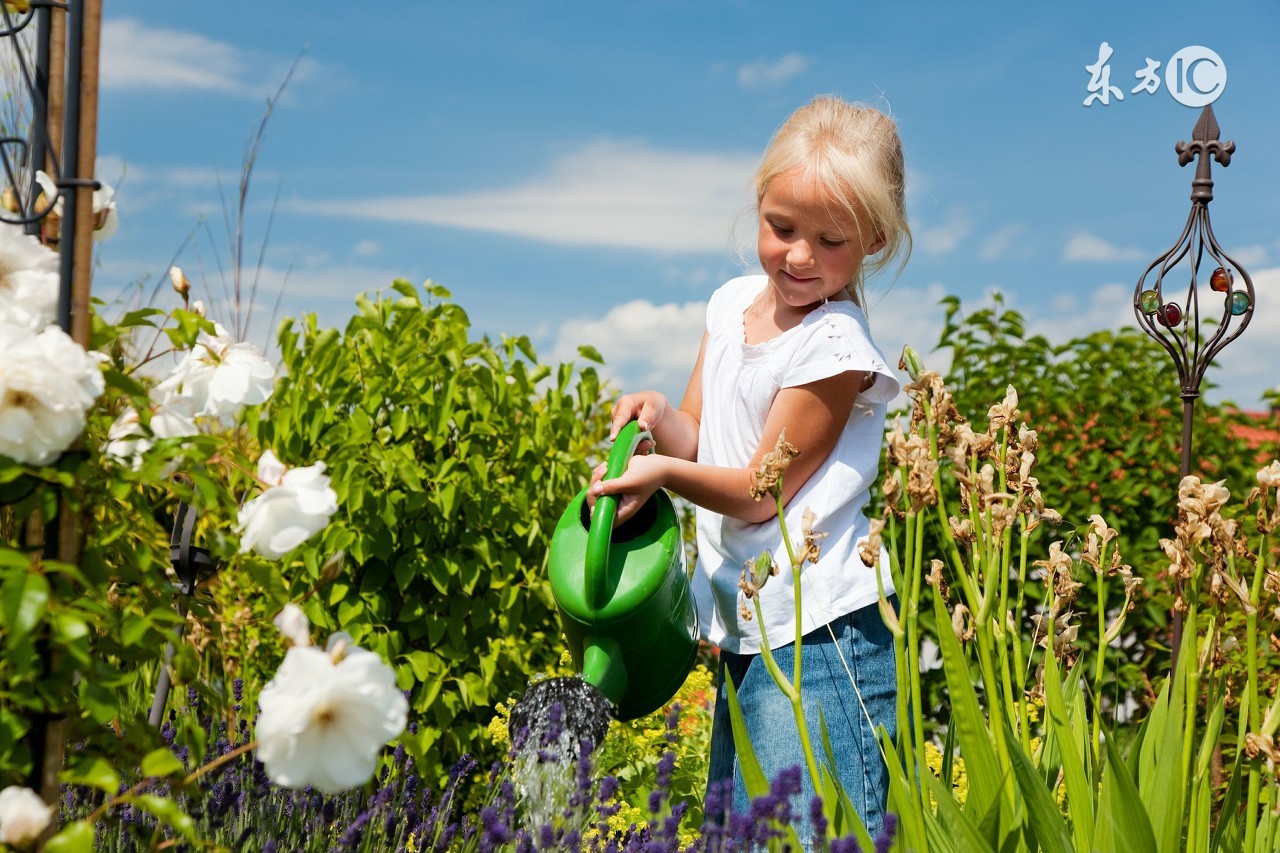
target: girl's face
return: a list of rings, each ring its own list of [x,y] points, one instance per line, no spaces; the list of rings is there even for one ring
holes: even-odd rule
[[[882,247],[884,241],[872,238],[865,214],[859,207],[855,218],[839,203],[829,199],[818,186],[791,170],[775,176],[769,183],[759,203],[759,228],[758,249],[760,261],[780,301],[793,308],[806,308],[826,300],[847,298],[846,286],[853,281],[865,257]]]

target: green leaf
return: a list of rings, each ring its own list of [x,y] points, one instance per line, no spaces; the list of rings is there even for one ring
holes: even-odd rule
[[[898,814],[900,819],[899,832],[903,839],[905,850],[950,850],[955,848],[935,842],[935,836],[945,838],[942,832],[932,832],[937,820],[932,813],[922,811],[913,783],[907,780],[902,761],[886,731],[882,727],[879,731],[881,745],[884,751],[889,780],[887,809]],[[925,774],[932,775],[926,767]]]
[[[1083,752],[1087,747],[1082,738],[1078,737],[1070,722],[1067,702],[1064,698],[1057,661],[1052,654],[1045,654],[1045,711],[1058,744],[1072,816],[1072,828],[1077,848],[1083,850],[1092,850],[1092,834],[1094,818],[1094,793],[1096,789],[1086,774]]]
[[[1106,762],[1102,772],[1100,801],[1098,819],[1101,832],[1094,836],[1100,842],[1103,834],[1110,839],[1118,853],[1157,853],[1158,849],[1147,810],[1127,766],[1115,745],[1112,733],[1104,730],[1103,737]]]
[[[740,707],[732,677],[726,674],[724,685],[726,691],[735,748],[748,797],[752,799],[759,796],[767,795],[769,791],[769,781],[765,776],[754,751]]]
[[[1155,718],[1157,708],[1162,710],[1162,731],[1149,733],[1143,744],[1144,756],[1150,750],[1150,764],[1145,763],[1137,782],[1140,794],[1150,817],[1158,851],[1180,850],[1185,819],[1183,801],[1186,794],[1186,780],[1182,772],[1183,732],[1185,713],[1184,684],[1187,662],[1195,663],[1194,647],[1195,633],[1188,630],[1184,636],[1184,646],[1179,658],[1179,669],[1168,680],[1150,717]]]
[[[595,347],[588,345],[580,345],[578,348],[578,353],[581,358],[599,364],[604,364],[604,358]]]
[[[168,798],[152,794],[137,794],[132,799],[134,804],[149,812],[159,820],[167,824],[187,839],[193,841],[197,840],[197,835],[194,823],[191,817],[183,811],[176,801]]]
[[[956,850],[977,853],[995,853],[995,849],[988,838],[969,816],[968,809],[962,810],[956,801],[950,787],[942,784],[926,767],[922,773],[938,804],[938,815],[949,836],[954,841]],[[994,807],[998,807],[998,799],[992,803]]]
[[[47,853],[93,853],[94,837],[94,829],[89,823],[83,820],[79,820],[68,824],[45,844],[43,850]]]
[[[935,619],[940,627],[937,633],[953,714],[952,721],[957,729],[957,737],[970,781],[970,793],[965,810],[973,810],[978,814],[986,814],[995,800],[1003,795],[1002,789],[1005,778],[985,723],[986,716],[976,696],[963,650],[953,631],[947,628],[951,621],[941,596],[933,597]]]
[[[823,767],[823,791],[824,803],[835,803],[839,806],[834,817],[838,818],[830,823],[837,837],[845,837],[852,834],[863,849],[874,849],[874,842],[841,782],[835,769],[836,763],[823,711],[819,705],[819,720],[823,751],[826,763]]]
[[[73,784],[85,785],[99,789],[111,796],[117,794],[120,788],[120,780],[114,769],[102,757],[95,757],[86,762],[82,763],[72,770],[68,771],[64,774],[64,780]]]
[[[146,754],[141,763],[141,772],[143,776],[161,778],[181,775],[185,775],[186,771],[182,763],[168,747],[163,747]]]
[[[44,576],[28,568],[16,568],[7,573],[0,594],[0,613],[4,620],[3,624],[6,629],[8,646],[13,648],[32,632],[46,612],[49,600],[49,586]]]
[[[1006,728],[1006,741],[1010,746],[1010,757],[1027,812],[1027,818],[1035,840],[1044,853],[1073,853],[1072,839],[1054,797],[1015,737],[1012,729]]]

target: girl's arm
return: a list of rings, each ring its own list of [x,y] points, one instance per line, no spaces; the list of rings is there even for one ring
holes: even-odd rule
[[[800,450],[800,455],[792,461],[783,480],[783,501],[786,505],[829,456],[850,417],[859,389],[867,387],[869,375],[861,371],[849,371],[800,386],[780,390],[767,417],[760,443],[746,468],[732,468],[701,465],[689,459],[658,455],[633,457],[627,471],[616,479],[594,482],[589,493],[594,497],[604,494],[622,494],[617,518],[625,521],[657,488],[667,488],[698,505],[727,516],[754,523],[767,521],[777,513],[772,501],[751,499],[754,472],[767,452],[773,451],[780,433],[785,429],[787,441]]]
[[[627,395],[619,399],[613,408],[610,440],[614,439],[622,426],[633,420],[638,420],[642,429],[649,429],[653,434],[657,452],[664,455],[691,461],[697,458],[699,428],[702,404],[701,375],[707,337],[704,333],[698,356],[679,409],[672,408],[666,397],[658,392],[648,391]]]

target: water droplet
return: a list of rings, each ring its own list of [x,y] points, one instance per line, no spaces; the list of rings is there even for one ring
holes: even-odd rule
[[[612,705],[600,690],[577,677],[556,677],[533,683],[513,708],[510,715],[511,741],[516,744],[527,728],[525,745],[535,750],[560,742],[565,743],[573,754],[568,758],[576,758],[581,741],[588,741],[592,750],[602,742],[613,715]],[[557,712],[552,709],[556,704],[561,709]]]

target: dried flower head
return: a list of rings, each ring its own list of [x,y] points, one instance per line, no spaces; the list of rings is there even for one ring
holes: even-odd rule
[[[958,640],[963,643],[975,637],[975,630],[971,613],[965,604],[958,603],[952,613],[952,628]]]
[[[860,542],[858,546],[859,555],[864,565],[873,568],[879,565],[882,547],[882,534],[885,523],[884,518],[869,520],[870,529],[867,537]]]
[[[945,602],[949,597],[949,589],[944,577],[943,572],[944,565],[943,561],[934,558],[931,562],[930,570],[926,577],[926,582],[936,590],[942,597]]]
[[[801,526],[803,540],[801,550],[797,557],[800,565],[807,561],[814,564],[818,563],[821,553],[821,542],[828,536],[827,532],[814,531],[814,525],[817,520],[817,515],[807,506],[802,513]],[[883,526],[884,520],[871,520],[872,532],[878,547],[879,541],[879,531]]]
[[[1280,527],[1280,461],[1273,461],[1267,466],[1257,471],[1256,476],[1258,484],[1248,495],[1246,503],[1250,505],[1257,504],[1256,517],[1260,533],[1268,534]]]
[[[765,585],[770,577],[779,575],[779,569],[770,550],[765,550],[755,558],[744,563],[739,584],[739,588],[743,593],[746,599],[753,599]]]
[[[954,539],[959,542],[968,544],[974,542],[976,537],[971,520],[967,518],[960,520],[953,516],[949,517],[949,525]]]
[[[1131,566],[1126,564],[1121,566],[1117,570],[1117,574],[1122,578],[1126,599],[1126,610],[1132,610],[1136,605],[1136,597],[1143,582],[1142,578],[1133,575]]]
[[[1070,624],[1070,619],[1076,615],[1072,612],[1068,611],[1056,617],[1034,614],[1031,617],[1033,624],[1033,637],[1038,645],[1045,649],[1050,649],[1050,639],[1052,636],[1052,649],[1055,657],[1062,658],[1072,651],[1079,632],[1079,624]]]
[[[1000,403],[992,406],[988,412],[989,427],[988,432],[992,435],[1020,421],[1021,414],[1017,407],[1019,402],[1017,392],[1013,385],[1008,385],[1004,400]]]
[[[792,460],[800,454],[796,447],[785,440],[785,428],[779,434],[773,450],[765,454],[756,470],[752,474],[753,483],[750,490],[751,497],[758,501],[766,495],[772,495],[776,498],[781,495],[783,477]]]
[[[896,510],[902,494],[902,482],[900,473],[896,468],[887,471],[881,482],[881,489],[887,507]]]
[[[1062,541],[1051,542],[1049,557],[1044,560],[1034,561],[1032,565],[1046,569],[1045,576],[1046,586],[1053,591],[1054,596],[1052,612],[1059,612],[1073,603],[1082,584],[1074,580],[1072,573],[1073,563],[1069,555],[1062,550]]]

